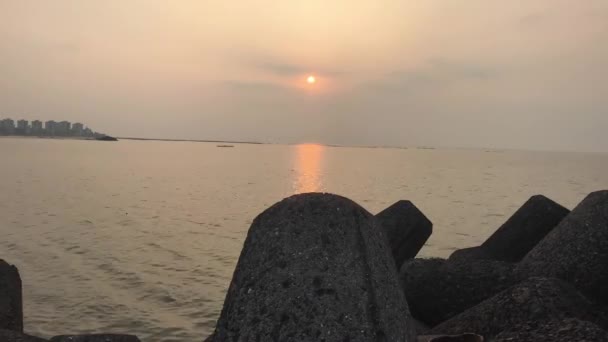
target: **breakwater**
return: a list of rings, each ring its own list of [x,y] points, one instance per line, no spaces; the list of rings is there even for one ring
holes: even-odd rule
[[[606,310],[608,300],[604,288],[608,275],[608,190],[590,193],[572,212],[543,196],[533,196],[481,246],[453,252],[449,259],[414,259],[432,231],[432,224],[411,202],[399,202],[375,216],[347,198],[328,194],[307,194],[292,196],[272,206],[257,217],[252,224],[245,242],[214,333],[207,341],[442,341],[450,339],[465,341],[608,341]],[[5,341],[44,341],[39,338],[23,335],[21,281],[17,269],[3,262],[1,269],[0,294],[3,300],[0,309],[0,326]],[[123,342],[138,341],[137,337],[126,335],[95,335],[77,336],[61,335],[50,341],[118,341]]]

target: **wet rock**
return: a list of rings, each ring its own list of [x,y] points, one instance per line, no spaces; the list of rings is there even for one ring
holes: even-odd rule
[[[56,336],[51,338],[50,342],[141,342],[138,337],[133,335],[121,334],[87,334],[85,335],[66,335]]]
[[[352,201],[336,195],[315,193],[292,196],[272,206],[257,217],[250,228],[225,300],[224,306],[216,327],[214,341],[366,341],[415,341],[415,332],[403,294],[399,288],[398,277],[384,236],[373,216]]]
[[[490,260],[460,260],[448,261],[441,259],[413,259],[405,262],[401,270],[403,288],[413,317],[431,326],[438,324],[472,307],[486,299],[517,283],[518,279],[514,273],[514,264]]]
[[[608,332],[596,325],[590,322],[571,318],[569,319],[550,321],[531,321],[520,324],[498,334],[491,342],[555,342],[559,341],[568,342],[575,341],[598,342],[604,342],[608,341]]]
[[[24,334],[20,332],[9,330],[0,329],[0,341],[5,342],[48,342],[48,340]]]
[[[23,332],[23,321],[22,298],[22,284],[18,269],[15,266],[7,264],[4,260],[0,259],[0,329],[12,330],[19,332]]]
[[[518,262],[554,228],[568,215],[570,211],[557,203],[546,197],[541,195],[534,195],[527,201],[493,234],[480,246],[455,251],[450,257],[450,259],[489,259],[510,262]]]
[[[539,276],[560,278],[572,284],[580,291],[604,304],[608,304],[608,292],[606,288],[608,281],[608,191],[598,191],[590,194],[554,229],[533,249],[526,256],[520,263],[518,267],[518,272],[531,276]]]
[[[589,299],[584,296],[568,283],[557,279],[545,278],[531,278],[506,290],[470,309],[431,329],[430,334],[457,334],[467,332],[474,332],[481,335],[490,340],[502,332],[529,321],[542,321],[561,320],[567,318],[576,318],[593,322],[605,326],[605,317]]]
[[[432,223],[427,218],[411,201],[400,200],[376,215],[376,218],[379,222],[388,239],[397,268],[399,269],[405,260],[414,258],[418,253],[432,233]]]

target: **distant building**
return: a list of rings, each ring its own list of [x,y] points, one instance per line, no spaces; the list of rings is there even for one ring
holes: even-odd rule
[[[57,124],[54,120],[50,120],[45,122],[45,134],[48,135],[53,136],[56,134],[56,130]]]
[[[15,128],[15,124],[13,120],[9,118],[5,119],[0,120],[0,134],[8,135],[13,134],[14,134]]]
[[[8,117],[4,119],[0,119],[0,135],[21,135],[44,136],[63,136],[67,137],[71,136],[86,137],[98,137],[104,135],[94,131],[87,127],[82,123],[76,123],[72,124],[67,121],[63,121],[59,122],[52,120],[44,122],[37,120],[31,121],[31,126],[28,120],[21,119],[16,122]]]
[[[74,123],[72,126],[72,134],[75,136],[83,136],[84,130],[84,125],[81,123]]]
[[[42,122],[38,120],[35,120],[31,122],[31,128],[30,133],[35,135],[39,135],[42,134],[43,130],[43,124]]]
[[[15,131],[16,134],[21,135],[25,135],[29,133],[29,122],[26,120],[21,119],[23,120],[17,120],[17,127]]]
[[[62,121],[56,124],[55,135],[62,136],[66,136],[70,135],[71,129],[71,123],[67,121]]]

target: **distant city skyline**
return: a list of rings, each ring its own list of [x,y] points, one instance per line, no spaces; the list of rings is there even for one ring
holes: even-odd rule
[[[78,122],[72,124],[70,121],[62,121],[48,120],[44,122],[37,120],[28,121],[24,119],[14,120],[11,117],[5,118],[0,117],[0,135],[33,136],[82,137],[99,137],[104,135],[104,134],[96,132],[87,127],[83,124]]]
[[[541,0],[531,1],[469,0],[465,1],[337,0],[279,1],[253,0],[242,2],[211,1],[109,0],[72,1],[0,0],[0,113],[12,113],[28,120],[49,120],[59,116],[71,122],[85,122],[112,135],[155,138],[258,141],[274,143],[315,143],[358,146],[419,146],[608,152],[608,0]]]

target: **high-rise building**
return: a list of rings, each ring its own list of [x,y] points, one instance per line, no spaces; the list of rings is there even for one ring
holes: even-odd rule
[[[66,121],[57,122],[53,120],[43,122],[39,120],[34,120],[30,122],[27,120],[21,119],[16,122],[8,117],[4,119],[0,119],[0,135],[22,135],[45,136],[68,136],[91,137],[96,137],[104,135],[96,132],[95,132],[81,123],[77,123],[71,124],[70,122]]]
[[[38,120],[35,120],[31,122],[31,134],[39,135],[40,134],[43,132],[43,124],[42,122]]]
[[[4,135],[14,134],[15,128],[15,124],[13,120],[9,118],[5,119],[0,120],[0,134],[6,134]]]
[[[62,121],[58,123],[57,124],[55,134],[59,136],[66,136],[70,135],[71,127],[71,123],[67,121]]]
[[[29,129],[28,131],[29,126],[29,122],[26,120],[25,120],[22,119],[17,121],[17,127],[15,133],[19,135],[25,135],[29,133]]]
[[[81,123],[74,123],[72,126],[72,134],[76,136],[82,136],[84,131],[84,125]]]
[[[53,121],[55,120],[50,120],[45,122],[45,131],[46,135],[54,136],[56,134],[56,130],[57,122]]]

